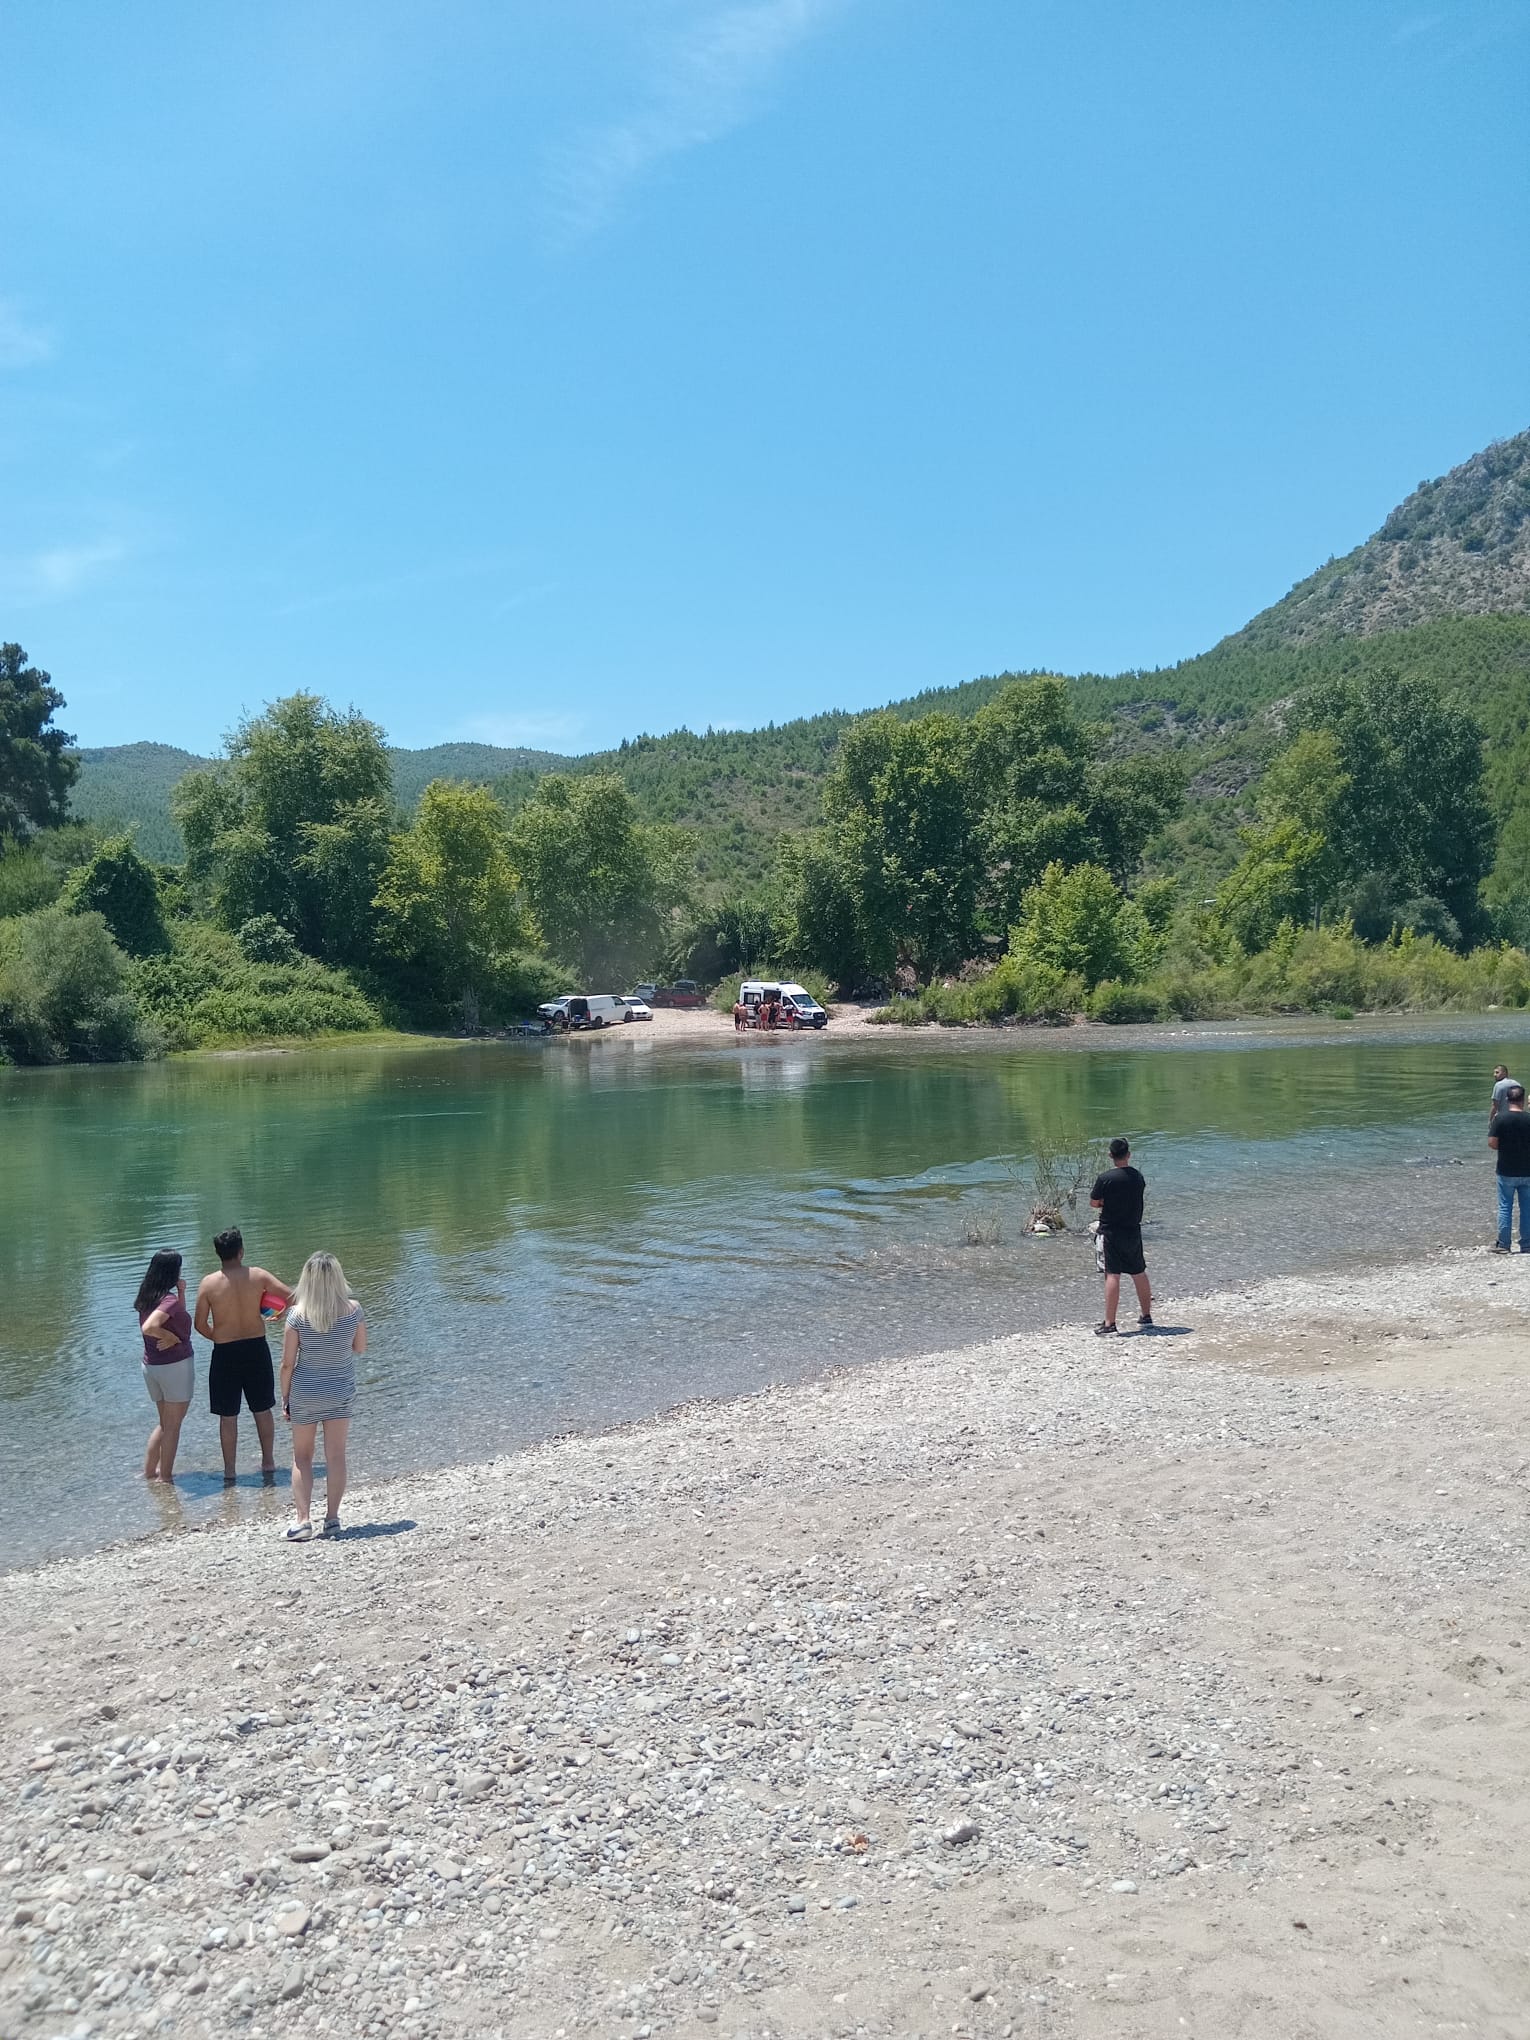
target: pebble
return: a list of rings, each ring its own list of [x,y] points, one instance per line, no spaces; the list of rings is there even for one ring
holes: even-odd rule
[[[1133,1862],[1192,1921],[1311,1868],[1319,1791],[1415,1848],[1407,1815],[1379,1809],[1354,1747],[1390,1702],[1368,1665],[1362,1693],[1325,1654],[1318,1685],[1247,1675],[1225,1606],[1207,1611],[1209,1567],[1116,1579],[1173,1527],[1176,1551],[1250,1532],[1248,1571],[1267,1588],[1264,1555],[1297,1550],[1341,1611],[1486,1606],[1519,1620],[1528,1538],[1511,1509],[1420,1511],[1442,1470],[1470,1451],[1478,1495],[1517,1493],[1519,1421],[1395,1411],[1385,1391],[1195,1366],[1121,1361],[1063,1332],[874,1369],[733,1404],[694,1404],[652,1428],[559,1442],[357,1499],[357,1511],[416,1526],[395,1538],[349,1541],[294,1587],[290,1559],[254,1521],[8,1575],[8,1717],[0,1746],[13,1785],[0,1810],[0,2031],[23,2040],[145,2040],[148,2033],[426,2040],[495,2029],[544,2035],[791,2032],[782,2004],[847,2002],[844,2032],[1001,2031],[1005,1994],[1056,2007],[1064,1987],[992,1940],[962,1947],[974,1912],[1021,1888],[1066,1909],[1137,1890],[1137,1878],[1092,1881],[1088,1862]],[[1123,1529],[1097,1504],[1118,1467],[1150,1468],[1173,1431],[1190,1529],[1143,1511]],[[1385,1456],[1385,1536],[1330,1485],[1341,1452]],[[946,2002],[890,2025],[878,1995],[923,1969]],[[1389,1306],[1416,1322],[1442,1313],[1424,1278],[1399,1270]],[[1326,1313],[1359,1323],[1375,1301],[1345,1282],[1324,1292]],[[1316,1887],[1288,1883],[1273,1919],[1307,1918]],[[1140,1963],[1169,1996],[1169,1936]],[[1469,1847],[1504,1842],[1486,1801]],[[1025,1498],[988,1506],[1020,1467]],[[1225,1329],[1253,1304],[1217,1302]],[[161,1701],[162,1664],[185,1674]],[[908,1520],[885,1498],[918,1493]]]

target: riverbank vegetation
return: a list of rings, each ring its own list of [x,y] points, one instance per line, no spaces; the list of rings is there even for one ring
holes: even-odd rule
[[[1523,792],[1530,755],[1530,618],[1450,619],[1358,643],[1278,648],[1235,641],[1171,674],[1071,682],[1045,675],[980,682],[867,715],[673,741],[643,738],[598,762],[529,758],[487,785],[438,776],[400,804],[395,760],[376,724],[307,693],[288,696],[237,727],[219,759],[179,776],[171,800],[180,862],[149,858],[133,833],[72,817],[77,759],[53,719],[63,697],[16,645],[0,650],[0,1052],[17,1061],[109,1058],[248,1041],[499,1027],[572,985],[615,990],[644,975],[693,975],[725,998],[741,973],[792,974],[820,993],[882,997],[884,1018],[907,1025],[1216,1018],[1239,1013],[1459,1010],[1530,1003],[1530,807]],[[733,782],[759,767],[760,826],[743,818]],[[732,822],[693,823],[704,780]],[[747,848],[747,870],[718,844]]]

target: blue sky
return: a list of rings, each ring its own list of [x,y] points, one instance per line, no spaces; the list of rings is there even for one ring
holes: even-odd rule
[[[1530,241],[1525,116],[1530,10],[1523,0],[1133,0],[310,0],[9,3],[0,10],[0,626],[54,673],[82,743],[151,737],[209,750],[240,713],[301,684],[365,709],[406,745],[466,737],[584,750],[644,729],[755,722],[877,702],[1002,668],[1117,669],[1192,655],[1369,531],[1412,485],[1530,422]]]

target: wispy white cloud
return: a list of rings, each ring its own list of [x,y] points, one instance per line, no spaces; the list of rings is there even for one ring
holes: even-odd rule
[[[379,577],[338,584],[291,597],[275,607],[274,616],[289,617],[353,603],[375,603],[441,586],[506,577],[512,563],[502,556],[441,561]],[[494,613],[519,606],[546,591],[544,583],[510,591],[498,601]]]
[[[100,574],[125,558],[129,549],[123,539],[108,537],[89,542],[45,548],[0,562],[0,593],[19,601],[53,601],[75,595]]]
[[[595,232],[611,217],[630,188],[665,159],[719,140],[749,118],[786,57],[849,0],[733,0],[733,5],[710,4],[660,51],[649,80],[645,102],[630,117],[589,131],[562,149],[550,165],[547,181],[552,204],[563,230],[577,237]]]
[[[578,714],[491,714],[469,717],[453,732],[455,740],[481,742],[509,748],[565,749],[577,742],[588,726],[588,718]]]
[[[50,358],[53,350],[51,336],[25,319],[11,301],[0,297],[0,370],[12,370],[32,366]]]

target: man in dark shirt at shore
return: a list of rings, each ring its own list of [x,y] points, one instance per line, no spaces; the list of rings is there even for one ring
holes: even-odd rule
[[[1108,1144],[1112,1167],[1097,1177],[1090,1194],[1091,1205],[1099,1214],[1097,1237],[1097,1264],[1104,1276],[1105,1319],[1094,1328],[1097,1336],[1115,1335],[1121,1275],[1132,1278],[1140,1306],[1139,1331],[1154,1330],[1150,1283],[1146,1272],[1141,1230],[1146,1180],[1130,1162],[1130,1144],[1119,1136]]]
[[[1525,1252],[1530,1209],[1530,1111],[1526,1110],[1526,1091],[1521,1084],[1511,1083],[1506,1093],[1504,1109],[1494,1115],[1489,1128],[1489,1147],[1496,1152],[1496,1174],[1498,1198],[1498,1228],[1494,1251],[1505,1253],[1511,1251],[1515,1199],[1519,1202],[1520,1252]]]

